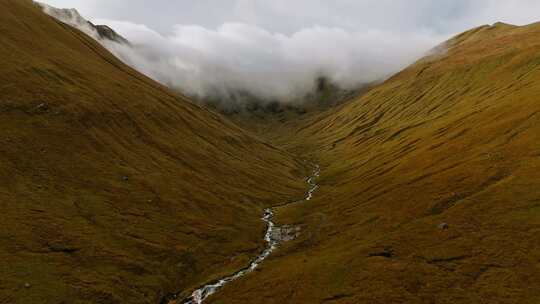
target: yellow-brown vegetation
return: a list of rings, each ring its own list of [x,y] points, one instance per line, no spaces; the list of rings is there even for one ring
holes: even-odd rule
[[[260,271],[223,289],[210,303],[540,303],[540,123],[540,24],[519,27],[499,23],[492,26],[482,26],[453,38],[434,52],[352,102],[304,120],[272,127],[276,132],[269,135],[277,143],[297,153],[305,151],[322,164],[321,188],[310,204],[296,204],[280,210],[279,219],[282,223],[299,224],[303,227],[302,237],[284,247],[264,264]]]
[[[290,155],[261,141],[214,113],[195,104],[129,68],[84,34],[47,16],[29,0],[0,0],[0,207],[0,303],[157,303],[166,293],[192,289],[210,279],[243,266],[264,245],[261,239],[265,227],[259,219],[264,207],[302,196],[305,190],[303,166]]]
[[[476,28],[453,38],[430,54],[360,97],[331,109],[285,123],[269,120],[264,127],[255,123],[266,120],[236,118],[240,125],[258,131],[258,137],[130,69],[85,35],[48,17],[28,0],[0,0],[0,223],[0,303],[157,303],[168,292],[182,291],[184,296],[200,285],[244,267],[262,248],[263,222],[259,220],[262,208],[301,198],[307,169],[300,159],[314,160],[321,165],[320,187],[313,200],[276,208],[278,222],[301,226],[300,237],[281,246],[260,268],[209,297],[211,303],[540,303],[540,39],[540,24],[518,27],[500,23]],[[281,149],[260,140],[260,136]]]

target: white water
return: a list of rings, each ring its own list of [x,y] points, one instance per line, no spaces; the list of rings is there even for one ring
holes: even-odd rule
[[[262,219],[267,225],[267,229],[264,238],[267,244],[267,246],[265,250],[253,260],[247,268],[241,270],[230,276],[225,277],[215,282],[206,285],[194,291],[188,298],[184,299],[181,303],[186,304],[201,304],[211,295],[218,291],[227,284],[238,279],[255,270],[277,247],[281,241],[281,240],[272,237],[276,228],[275,224],[272,220],[274,215],[273,210],[270,208],[265,210]],[[320,175],[320,167],[317,165],[312,175],[307,181],[309,185],[309,189],[304,199],[305,201],[309,201],[312,199],[314,192],[319,188],[315,181]]]

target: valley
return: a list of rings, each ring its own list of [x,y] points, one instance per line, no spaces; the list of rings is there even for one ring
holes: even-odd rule
[[[481,26],[455,36],[424,57],[383,82],[374,83],[335,103],[306,107],[306,111],[219,113],[145,76],[120,61],[96,41],[77,30],[44,14],[39,7],[27,0],[0,0],[0,120],[0,200],[2,204],[0,239],[0,303],[204,303],[229,304],[276,303],[540,303],[540,31],[540,23],[518,26],[501,23]],[[286,226],[293,234],[276,237]]]
[[[539,115],[538,87],[539,24],[522,27],[496,24],[473,29],[448,41],[446,53],[424,58],[359,98],[334,109],[303,119],[272,126],[262,132],[271,142],[297,154],[317,159],[322,169],[319,193],[309,205],[292,205],[277,213],[278,222],[303,226],[301,237],[285,245],[252,276],[225,288],[207,303],[248,303],[256,296],[264,303],[531,303],[538,301],[539,259],[537,247],[539,226],[537,208],[540,194],[538,184]]]
[[[290,235],[287,226],[277,227],[273,221],[274,213],[273,209],[285,207],[290,204],[301,203],[307,203],[312,199],[314,194],[318,187],[315,180],[320,176],[320,168],[316,165],[313,173],[307,180],[309,188],[304,199],[296,202],[287,203],[271,208],[265,209],[262,219],[267,224],[267,230],[264,236],[264,240],[268,246],[263,250],[261,254],[251,261],[248,267],[240,270],[232,275],[220,279],[214,282],[208,284],[196,290],[189,296],[180,303],[190,304],[201,304],[210,296],[215,293],[228,284],[232,283],[236,280],[241,278],[256,270],[259,265],[266,259],[283,243],[295,239],[298,233],[298,229],[294,229],[294,234]],[[166,298],[161,302],[168,303],[177,303],[178,294],[174,294]]]

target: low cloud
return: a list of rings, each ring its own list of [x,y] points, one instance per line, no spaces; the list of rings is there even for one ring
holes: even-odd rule
[[[107,24],[116,30],[134,45],[131,49],[112,49],[116,54],[126,62],[147,75],[166,85],[200,97],[213,96],[230,96],[238,92],[246,92],[265,100],[289,101],[313,91],[316,78],[324,77],[346,89],[352,89],[364,84],[382,79],[398,71],[424,54],[431,48],[447,38],[429,33],[399,33],[375,30],[359,32],[353,32],[338,28],[315,26],[303,29],[288,35],[270,32],[262,28],[241,23],[226,23],[214,30],[192,25],[177,25],[171,36],[164,36],[144,25],[108,20],[95,20],[99,23]]]
[[[212,97],[222,100],[233,100],[236,94],[248,94],[261,100],[287,102],[295,101],[314,91],[317,79],[323,77],[344,89],[353,89],[367,83],[384,79],[408,65],[449,36],[426,31],[408,31],[372,30],[352,31],[339,27],[311,26],[286,34],[268,31],[261,27],[244,23],[225,23],[215,29],[194,25],[176,25],[170,35],[163,35],[145,25],[124,21],[101,19],[91,20],[97,24],[106,24],[128,39],[131,45],[116,43],[100,38],[92,27],[74,11],[64,10],[57,11],[45,6],[46,12],[67,23],[79,28],[99,41],[123,61],[152,78],[170,87],[200,98]]]

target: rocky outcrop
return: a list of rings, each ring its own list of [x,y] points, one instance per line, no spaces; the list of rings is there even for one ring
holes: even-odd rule
[[[107,25],[96,25],[86,19],[75,9],[59,9],[43,3],[37,2],[33,2],[37,5],[42,8],[45,13],[58,20],[82,31],[93,38],[99,41],[102,40],[107,40],[122,44],[130,44],[128,40],[123,37]]]

